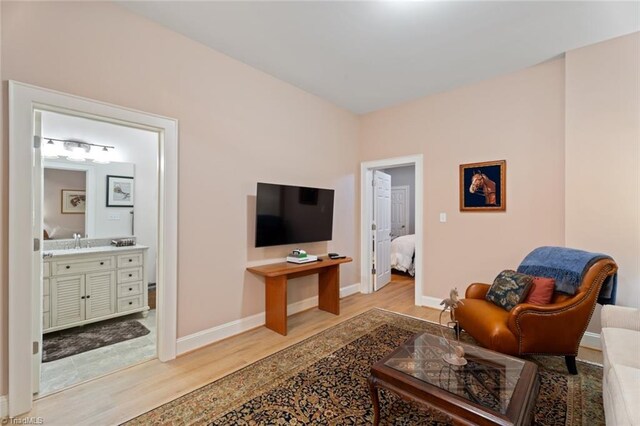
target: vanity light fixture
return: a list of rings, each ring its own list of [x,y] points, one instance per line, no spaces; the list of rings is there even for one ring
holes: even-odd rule
[[[105,164],[109,163],[109,154],[111,149],[116,149],[112,146],[97,144],[87,142],[78,140],[74,140],[50,138],[42,138],[48,141],[42,148],[43,157],[52,159],[65,156],[68,160],[80,162],[90,160],[96,163]],[[62,143],[62,147],[57,147],[54,142]],[[92,149],[96,154],[91,155]]]

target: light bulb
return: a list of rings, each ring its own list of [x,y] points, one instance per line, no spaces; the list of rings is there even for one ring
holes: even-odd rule
[[[59,157],[58,152],[58,148],[52,140],[49,140],[47,143],[42,146],[42,156],[45,158],[52,159],[56,159]]]
[[[99,151],[94,154],[93,162],[101,164],[107,164],[110,162],[109,159],[110,155],[109,151],[106,147],[102,147],[104,148],[97,150]]]
[[[76,146],[71,149],[71,154],[67,156],[67,159],[71,161],[75,161],[80,162],[85,161],[85,153],[86,153],[85,149],[81,146]]]

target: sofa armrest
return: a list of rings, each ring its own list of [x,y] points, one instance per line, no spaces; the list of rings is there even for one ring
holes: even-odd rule
[[[507,322],[508,327],[514,335],[521,336],[522,334],[543,336],[546,339],[548,335],[553,335],[559,324],[563,322],[564,317],[567,325],[566,329],[571,329],[573,324],[572,317],[575,315],[571,311],[572,305],[576,304],[575,299],[569,299],[562,302],[545,305],[541,305],[526,303],[522,303],[515,306],[510,312]]]
[[[601,318],[601,326],[604,327],[629,329],[631,330],[640,331],[640,310],[634,308],[608,305],[602,307]]]
[[[479,283],[471,283],[465,292],[465,298],[474,299],[485,299],[490,286],[489,284]]]

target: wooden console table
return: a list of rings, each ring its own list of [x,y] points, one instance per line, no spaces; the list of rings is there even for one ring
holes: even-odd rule
[[[318,284],[319,294],[319,309],[338,315],[340,311],[339,301],[340,285],[339,266],[343,263],[351,262],[352,258],[334,259],[324,258],[320,261],[303,264],[297,264],[282,262],[247,268],[250,272],[265,277],[265,299],[266,327],[283,335],[287,335],[287,280],[313,274],[319,274]]]

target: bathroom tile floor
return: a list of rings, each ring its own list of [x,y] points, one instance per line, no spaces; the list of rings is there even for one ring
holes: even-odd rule
[[[144,336],[107,346],[46,363],[42,363],[40,389],[38,396],[43,396],[65,388],[129,366],[156,357],[156,310],[150,310],[147,318],[143,318],[141,313],[133,314],[125,318],[136,319],[149,329],[150,333]]]

